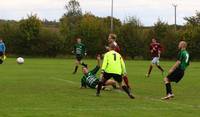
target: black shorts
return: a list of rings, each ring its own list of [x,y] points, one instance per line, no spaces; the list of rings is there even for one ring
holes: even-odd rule
[[[111,73],[108,73],[104,72],[103,76],[106,80],[106,81],[110,79],[111,78],[112,78],[119,83],[123,82],[122,81],[122,75],[115,74]]]
[[[77,61],[81,61],[83,58],[83,56],[81,55],[76,55],[76,57]]]
[[[174,69],[176,70],[166,77],[172,82],[176,82],[177,83],[183,78],[184,74],[184,70],[177,68],[178,69]]]
[[[0,57],[3,56],[3,52],[0,52]]]

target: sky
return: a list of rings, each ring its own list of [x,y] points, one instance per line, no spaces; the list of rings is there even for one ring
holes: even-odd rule
[[[174,22],[174,8],[171,4],[176,4],[178,5],[177,10],[177,24],[183,25],[185,22],[183,18],[186,16],[190,16],[195,15],[196,11],[200,11],[200,0],[114,0],[114,17],[118,18],[122,21],[126,20],[128,16],[133,16],[139,18],[142,23],[142,24],[146,26],[150,26],[154,24],[158,19],[158,17],[162,21],[168,22],[169,24],[173,24]],[[13,20],[19,20],[23,18],[26,18],[27,14],[34,13],[36,13],[41,19],[56,20],[58,21],[62,16],[65,12],[64,5],[70,0],[0,0],[0,19]],[[111,0],[78,0],[80,3],[83,13],[87,12],[91,12],[97,16],[101,16],[102,17],[111,15],[110,14],[110,12]]]

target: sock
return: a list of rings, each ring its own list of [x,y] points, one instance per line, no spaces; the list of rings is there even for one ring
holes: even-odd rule
[[[158,68],[163,72],[164,71],[160,65],[157,65]]]
[[[75,74],[77,72],[78,68],[78,66],[76,66],[74,72]]]
[[[126,86],[122,86],[122,89],[129,95],[130,95],[130,91],[129,90]]]
[[[169,83],[165,84],[166,86],[166,93],[168,94],[172,94],[171,84]]]
[[[153,66],[150,66],[149,68],[148,75],[150,75],[153,68]]]
[[[129,84],[128,77],[126,76],[124,76],[123,79],[125,83],[128,88],[130,87]]]
[[[100,94],[100,91],[103,85],[103,82],[101,81],[99,81],[97,88],[97,94]]]

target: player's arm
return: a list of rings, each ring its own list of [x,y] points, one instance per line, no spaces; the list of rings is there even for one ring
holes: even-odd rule
[[[176,62],[169,71],[169,75],[170,74],[180,65],[181,61],[179,60],[176,61]]]
[[[122,57],[120,59],[122,70],[122,75],[126,76],[127,74],[125,63]]]
[[[103,73],[105,72],[108,62],[108,58],[106,53],[104,56],[102,67],[101,66],[102,71],[100,77],[101,80],[103,77]]]
[[[81,87],[79,88],[87,88],[86,82],[84,78],[82,78],[81,81]]]
[[[99,71],[100,67],[100,59],[101,61],[100,55],[97,55],[97,66],[91,71],[94,75],[95,74]]]
[[[86,57],[87,54],[86,47],[87,46],[83,45],[83,52],[85,53],[83,53]]]
[[[170,74],[180,65],[181,61],[183,58],[181,53],[179,53],[177,59],[176,63],[175,63],[169,71],[169,75]]]
[[[6,47],[4,43],[3,44],[3,55],[5,56]]]
[[[76,46],[74,45],[72,52],[74,55],[76,51]]]

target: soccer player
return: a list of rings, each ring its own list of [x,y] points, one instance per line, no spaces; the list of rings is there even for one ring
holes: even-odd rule
[[[82,43],[80,38],[77,38],[77,44],[74,45],[74,50],[71,52],[75,54],[76,58],[76,63],[75,61],[76,64],[73,74],[77,74],[76,73],[78,69],[78,67],[80,64],[85,65],[82,61],[83,57],[86,56],[87,52],[86,54],[86,48],[84,44]]]
[[[81,80],[81,88],[85,88],[89,87],[93,89],[97,88],[98,82],[99,84],[99,80],[96,76],[96,73],[99,71],[100,67],[100,61],[101,59],[99,54],[97,57],[97,63],[98,63],[97,65],[93,70],[89,71],[87,65],[86,65],[82,67],[82,71],[84,75]],[[109,85],[114,86],[112,87],[116,88],[116,82],[113,80],[108,80],[105,84],[105,86]],[[103,87],[105,88],[107,87]]]
[[[163,68],[159,65],[159,61],[162,48],[161,47],[160,43],[157,42],[155,38],[154,39],[153,37],[152,42],[150,45],[150,51],[152,59],[151,64],[150,63],[148,74],[147,72],[146,77],[150,77],[151,72],[153,68],[153,65],[156,65],[157,67],[162,73],[162,75],[164,71]]]
[[[120,54],[115,51],[114,52],[115,46],[114,44],[109,44],[110,51],[105,54],[104,57],[102,68],[101,79],[99,83],[98,84],[96,95],[98,96],[100,95],[100,91],[103,85],[105,85],[106,81],[107,81],[111,78],[115,78],[113,79],[118,82],[120,89],[123,89],[128,95],[131,99],[134,99],[134,97],[130,92],[129,88],[125,85],[122,86],[122,75],[126,74],[125,64],[123,60],[123,59]]]
[[[179,54],[178,55],[177,61],[176,62],[173,66],[169,71],[169,73],[167,77],[165,78],[164,79],[165,84],[166,88],[166,92],[167,96],[162,98],[163,100],[170,99],[174,97],[174,94],[172,93],[171,82],[175,82],[177,83],[183,78],[185,69],[189,66],[190,58],[190,56],[186,49],[187,47],[187,43],[185,41],[181,41],[178,46],[178,47],[180,50]]]
[[[4,59],[5,59],[5,54],[6,48],[2,38],[0,36],[0,64],[2,64]]]
[[[117,43],[116,41],[117,37],[116,34],[111,34],[113,33],[109,34],[108,41],[109,44],[113,44],[115,46],[114,50],[119,53],[120,53],[120,48]],[[124,82],[129,89],[130,87],[129,82],[127,74],[124,74],[123,79]],[[109,51],[110,50],[109,47],[107,47],[105,48]]]

